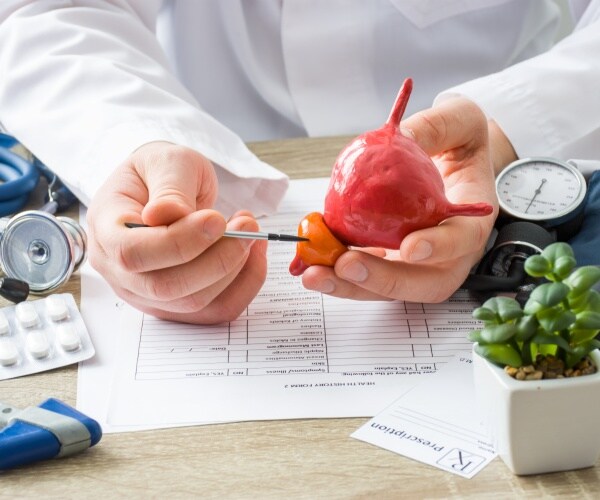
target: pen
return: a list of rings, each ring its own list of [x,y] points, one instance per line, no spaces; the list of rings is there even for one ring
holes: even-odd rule
[[[258,232],[236,231],[225,231],[224,234],[225,237],[252,239],[260,240],[281,241],[299,242],[304,241],[309,241],[309,238],[285,234]],[[125,222],[125,226],[129,228],[148,227],[147,225],[138,223]]]

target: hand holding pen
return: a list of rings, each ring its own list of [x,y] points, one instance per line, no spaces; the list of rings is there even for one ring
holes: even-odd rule
[[[94,196],[88,211],[89,260],[94,268],[106,279],[117,295],[134,307],[153,316],[171,320],[203,324],[217,323],[238,318],[260,290],[266,276],[266,241],[241,238],[223,237],[226,231],[258,232],[259,225],[249,212],[240,212],[228,221],[218,212],[209,208],[213,206],[217,195],[217,181],[213,165],[196,151],[171,144],[154,142],[141,147],[116,169]],[[155,227],[144,229],[130,229],[124,226],[124,221],[143,222]]]

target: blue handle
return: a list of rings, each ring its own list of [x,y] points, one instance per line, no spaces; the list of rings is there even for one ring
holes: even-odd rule
[[[8,469],[22,465],[56,457],[60,450],[60,443],[51,432],[29,424],[21,422],[15,422],[0,433],[0,470]]]
[[[61,444],[59,440],[50,430],[18,420],[14,420],[10,424],[0,431],[0,470],[8,469],[27,464],[56,457],[61,452]],[[100,426],[97,422],[57,399],[51,398],[42,403],[38,407],[52,412],[70,417],[78,421],[86,427],[90,435],[90,446],[97,444],[102,436],[102,431]]]

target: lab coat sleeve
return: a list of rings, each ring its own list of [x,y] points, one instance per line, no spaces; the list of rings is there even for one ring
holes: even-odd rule
[[[238,208],[246,208],[259,215],[275,210],[288,185],[287,177],[252,154],[239,137],[201,110],[192,96],[173,75],[154,33],[155,20],[161,2],[153,0],[41,0],[35,1],[3,0],[0,4],[0,121],[4,129],[17,138],[74,190],[77,196],[87,204],[112,170],[139,146],[152,141],[162,140],[193,147],[215,163],[219,182],[219,208],[228,215]],[[207,78],[214,77],[207,67]]]
[[[600,1],[592,2],[596,7],[596,15],[589,8],[583,18],[589,20],[545,53],[517,64],[500,72],[453,87],[437,96],[434,104],[453,95],[462,95],[476,102],[488,116],[496,121],[511,142],[519,157],[544,156],[565,159],[574,158],[596,160],[600,159],[600,28],[600,20],[597,12],[600,8]]]

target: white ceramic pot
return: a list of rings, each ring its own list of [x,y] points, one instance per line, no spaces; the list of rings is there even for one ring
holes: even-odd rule
[[[503,369],[489,362],[473,351],[474,379],[479,410],[495,448],[507,466],[517,475],[525,475],[578,469],[595,465],[600,453],[600,373],[573,378],[533,381],[519,381],[507,375]],[[596,365],[600,367],[600,352],[596,350],[590,354]]]

